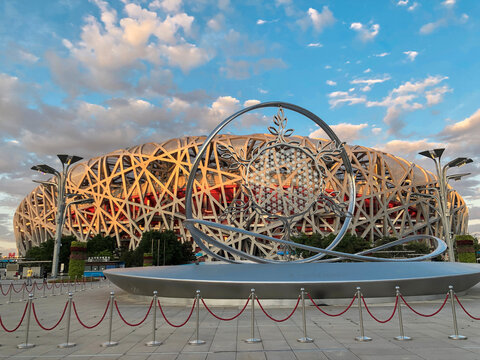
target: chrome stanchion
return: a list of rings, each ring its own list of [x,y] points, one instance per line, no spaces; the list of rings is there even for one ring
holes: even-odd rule
[[[9,298],[7,302],[7,303],[11,303],[12,301],[13,284],[13,281],[11,281],[10,285],[10,289]]]
[[[251,289],[251,296],[250,294],[251,300],[251,337],[249,338],[244,340],[244,342],[249,343],[257,343],[263,341],[259,338],[255,338],[255,333],[254,329],[255,325],[255,314],[254,316],[255,310],[255,289]]]
[[[77,276],[75,276],[74,281],[74,293],[78,292],[77,291]]]
[[[28,302],[27,317],[26,332],[26,336],[25,343],[24,343],[17,345],[18,350],[19,349],[27,349],[35,347],[35,344],[29,343],[29,334],[31,315],[31,311],[33,298],[33,294],[29,294]]]
[[[68,305],[67,312],[68,310],[67,317],[66,336],[66,342],[61,344],[57,345],[58,348],[68,348],[76,346],[76,343],[70,343],[69,340],[70,330],[71,318],[71,314],[72,300],[73,294],[70,292],[68,295]]]
[[[67,294],[70,293],[70,288],[71,284],[70,279],[68,279],[67,284]]]
[[[362,314],[362,302],[361,298],[362,296],[360,287],[357,287],[357,296],[358,302],[359,316],[360,332],[360,336],[356,337],[355,338],[356,341],[364,342],[373,340],[371,338],[364,335],[363,315]]]
[[[102,343],[101,346],[105,347],[109,347],[118,345],[118,342],[116,342],[112,341],[112,330],[113,318],[114,298],[114,291],[110,292],[110,303],[109,322],[109,338],[108,342]]]
[[[34,296],[35,296],[35,292],[37,284],[35,280],[32,284],[32,291]]]
[[[453,286],[449,285],[449,295],[451,304],[453,321],[454,330],[455,334],[453,335],[449,335],[448,338],[454,340],[465,340],[469,338],[467,336],[459,335],[458,331],[458,327],[456,314],[455,305],[455,301],[454,297]]]
[[[43,295],[40,297],[45,298],[47,297],[45,291],[46,293],[46,286],[47,282],[45,280],[43,283]]]
[[[20,300],[21,302],[25,301],[25,290],[26,286],[25,282],[22,286],[22,298]]]
[[[408,341],[412,339],[411,337],[407,336],[404,335],[404,332],[402,314],[400,296],[401,295],[399,286],[395,286],[396,292],[397,304],[399,323],[400,331],[400,335],[396,337],[394,337],[395,340],[400,341]]]
[[[56,295],[54,291],[55,289],[56,284],[55,279],[52,283],[52,294],[50,295],[54,296]]]
[[[152,341],[147,342],[145,345],[150,347],[154,346],[158,346],[162,344],[162,342],[158,341],[156,341],[156,318],[157,298],[157,291],[153,291],[153,306],[152,333]]]
[[[205,344],[205,341],[199,339],[199,319],[200,299],[200,290],[197,290],[196,293],[196,339],[192,340],[189,341],[189,344],[192,345],[200,345]]]
[[[306,318],[305,299],[305,289],[301,287],[301,294],[302,308],[302,312],[303,330],[304,336],[296,340],[299,342],[302,343],[311,343],[315,340],[312,339],[307,336],[306,322]]]

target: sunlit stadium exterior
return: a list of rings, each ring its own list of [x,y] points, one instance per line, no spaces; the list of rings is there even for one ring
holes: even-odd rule
[[[118,245],[132,249],[137,246],[144,231],[155,229],[163,230],[168,229],[174,230],[182,241],[190,241],[190,235],[184,228],[182,223],[185,218],[185,187],[191,164],[206,137],[183,137],[160,143],[148,143],[94,158],[74,166],[67,181],[67,192],[77,192],[94,198],[94,203],[70,208],[66,216],[64,234],[72,234],[84,241],[97,234],[115,237]],[[414,234],[427,234],[442,237],[443,229],[441,219],[436,210],[437,205],[433,199],[416,195],[437,184],[433,174],[401,158],[366,147],[346,145],[346,149],[354,170],[357,191],[356,208],[350,229],[355,233],[372,241],[385,236],[400,238]],[[247,154],[270,139],[270,135],[256,134],[248,136],[222,135],[214,140],[199,168],[194,195],[195,212],[197,217],[212,221],[228,223],[240,228],[254,229],[258,233],[273,236],[278,232],[278,225],[261,216],[250,217],[240,213],[235,218],[224,216],[232,202],[239,199],[241,176],[237,171],[230,169],[226,160],[219,155],[218,145],[230,146]],[[50,187],[38,186],[20,204],[14,216],[14,229],[18,250],[22,256],[31,246],[36,246],[55,234],[55,194]],[[307,212],[295,225],[294,230],[298,233],[335,233],[341,226],[342,219],[333,213],[323,210]],[[210,231],[210,235],[246,252],[270,258],[278,257],[278,246],[273,244],[217,231]],[[465,233],[468,223],[468,210],[463,199],[453,189],[449,195],[451,228],[453,233]],[[339,198],[348,198],[347,184],[338,168],[332,165],[325,175],[326,192],[337,193]],[[298,136],[298,141],[304,146],[316,150],[319,140]]]

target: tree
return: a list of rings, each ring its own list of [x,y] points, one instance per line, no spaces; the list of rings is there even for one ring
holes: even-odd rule
[[[132,252],[134,253],[121,255],[127,266],[127,261],[131,263],[134,266],[142,266],[143,262],[143,254],[153,252],[153,265],[178,265],[188,263],[194,260],[195,256],[192,248],[189,243],[181,243],[174,232],[169,230],[163,232],[152,230],[143,233],[139,246]]]
[[[354,234],[346,233],[340,243],[333,249],[335,251],[353,254],[368,249],[372,247],[369,241]],[[335,239],[336,234],[330,234],[326,236],[322,236],[321,234],[315,233],[310,236],[302,233],[299,237],[292,237],[292,241],[310,246],[318,247],[324,249]],[[304,258],[312,256],[318,253],[296,248],[296,252]],[[330,255],[325,258],[331,257]]]
[[[87,241],[87,256],[107,256],[111,257],[114,252],[115,252],[116,248],[116,242],[115,238],[108,236],[103,236],[99,234],[92,238]]]
[[[52,261],[53,257],[54,247],[54,238],[49,238],[38,246],[30,248],[27,252],[25,256],[25,260],[46,261]],[[59,263],[65,263],[65,271],[69,270],[68,269],[70,253],[70,248],[71,242],[76,240],[75,236],[69,235],[71,236],[62,236],[59,257]],[[51,264],[47,266],[49,272],[51,270]]]

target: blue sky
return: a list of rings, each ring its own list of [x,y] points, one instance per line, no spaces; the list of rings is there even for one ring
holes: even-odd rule
[[[222,119],[242,107],[264,101],[281,100],[305,107],[323,118],[346,143],[373,147],[398,155],[430,169],[432,165],[418,156],[418,151],[438,147],[447,147],[445,157],[469,156],[476,161],[464,169],[474,175],[454,184],[470,205],[470,232],[480,232],[480,141],[480,75],[480,2],[463,0],[422,1],[404,0],[366,1],[258,1],[200,0],[96,1],[64,0],[43,2],[34,0],[3,0],[0,7],[0,252],[15,248],[12,227],[12,216],[20,200],[33,189],[31,165],[44,162],[56,166],[55,153],[73,153],[87,158],[149,141],[160,141],[177,136],[206,134]],[[265,132],[265,122],[247,118],[230,131],[240,133]],[[298,135],[322,136],[312,124],[301,119],[294,119]]]

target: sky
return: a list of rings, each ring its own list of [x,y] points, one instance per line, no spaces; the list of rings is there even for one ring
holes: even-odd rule
[[[453,184],[470,206],[470,233],[480,233],[480,40],[480,2],[469,0],[368,0],[304,1],[282,0],[265,1],[249,0],[111,0],[48,0],[1,0],[0,5],[0,253],[15,251],[12,219],[18,204],[36,186],[31,180],[40,178],[30,170],[32,165],[44,163],[59,168],[55,154],[66,153],[89,158],[150,141],[161,141],[180,136],[207,134],[224,118],[243,107],[266,101],[284,101],[307,108],[328,123],[343,141],[382,150],[404,158],[430,170],[434,162],[418,155],[419,151],[445,146],[445,161],[461,156],[471,157],[475,162],[462,168],[460,172],[472,172],[471,176]],[[267,115],[242,119],[228,131],[243,134],[265,132]],[[297,135],[324,137],[313,123],[292,116]]]

